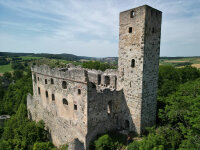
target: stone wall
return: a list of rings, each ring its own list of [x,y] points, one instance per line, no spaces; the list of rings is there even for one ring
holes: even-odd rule
[[[45,66],[33,66],[32,69],[33,91],[33,97],[30,95],[28,95],[27,100],[27,105],[29,118],[37,121],[44,120],[46,128],[50,132],[53,143],[58,147],[63,144],[70,143],[74,144],[73,140],[78,139],[82,144],[78,145],[84,145],[85,148],[89,146],[89,142],[96,136],[92,133],[101,133],[109,130],[112,128],[108,128],[107,130],[100,130],[96,128],[98,131],[88,133],[88,130],[95,128],[96,124],[96,120],[88,114],[92,114],[93,106],[98,105],[98,101],[101,100],[103,103],[102,95],[105,100],[106,106],[109,99],[115,100],[116,94],[113,95],[116,85],[117,80],[116,70],[106,70],[105,72],[93,70],[85,69],[78,67],[52,68]],[[95,117],[102,121],[100,114]],[[97,94],[95,101],[90,100]],[[94,96],[91,95],[91,89]],[[108,95],[106,91],[110,91]],[[104,107],[103,104],[100,109]],[[63,82],[65,83],[63,88]],[[96,111],[93,115],[96,115]],[[112,126],[111,122],[109,126]],[[90,119],[88,122],[88,117]],[[65,99],[65,102],[62,100]]]
[[[85,70],[81,69],[70,69],[63,71],[59,71],[59,69],[51,69],[46,66],[42,66],[38,67],[32,67],[33,79],[33,92],[34,94],[32,100],[28,100],[32,98],[28,98],[27,105],[28,103],[28,110],[30,111],[30,115],[32,119],[37,121],[44,120],[45,124],[51,135],[52,140],[55,145],[59,146],[63,144],[70,143],[73,139],[77,138],[83,143],[85,143],[85,139],[87,132],[87,82],[85,82],[87,79]],[[66,84],[66,88],[63,88],[63,82],[67,83]],[[47,96],[46,91],[48,94]]]
[[[123,89],[124,93],[124,96],[130,111],[131,117],[129,118],[129,122],[133,121],[133,126],[129,126],[131,131],[135,131],[140,134],[146,126],[151,126],[155,123],[156,115],[155,117],[156,109],[157,81],[158,77],[158,66],[160,46],[161,15],[161,12],[150,7],[146,5],[139,7],[126,11],[120,13],[119,47],[119,51],[118,70],[119,71],[118,78],[118,90]],[[153,14],[150,13],[153,12]]]

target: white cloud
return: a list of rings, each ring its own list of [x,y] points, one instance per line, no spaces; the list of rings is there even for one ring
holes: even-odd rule
[[[95,0],[91,1],[87,0],[51,0],[47,1],[39,0],[23,0],[19,1],[11,0],[0,0],[0,5],[1,5],[11,11],[16,12],[15,17],[18,18],[24,19],[23,23],[15,20],[9,19],[0,21],[0,27],[6,28],[7,27],[17,30],[27,32],[25,37],[20,34],[10,33],[0,30],[1,34],[0,49],[2,51],[21,51],[38,52],[61,53],[70,53],[80,55],[103,57],[101,56],[117,56],[118,44],[118,24],[119,12],[128,9],[142,5],[147,4],[160,10],[163,11],[162,38],[161,41],[161,55],[169,56],[194,55],[199,55],[196,48],[199,47],[200,33],[199,27],[200,23],[200,9],[198,6],[200,2],[199,0],[190,1],[186,0],[142,0],[125,0],[127,1],[119,0]]]

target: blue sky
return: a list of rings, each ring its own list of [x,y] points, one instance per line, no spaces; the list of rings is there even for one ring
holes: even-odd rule
[[[82,56],[93,56],[97,57],[118,56],[118,24],[119,12],[142,5],[147,4],[163,12],[161,40],[161,56],[200,56],[200,0],[0,0],[0,51],[15,52],[51,53],[69,53]]]

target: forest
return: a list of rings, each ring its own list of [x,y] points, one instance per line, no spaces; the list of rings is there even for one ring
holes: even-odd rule
[[[119,135],[115,132],[111,132],[100,135],[91,143],[91,149],[102,150],[110,150],[123,149],[127,148],[127,150],[173,150],[177,149],[182,150],[195,150],[200,149],[200,72],[198,69],[190,66],[186,66],[181,68],[176,68],[169,65],[161,65],[159,69],[158,94],[157,117],[157,125],[151,128],[147,128],[145,133],[141,136],[131,133],[130,135],[133,140],[134,141],[127,145],[127,137],[123,135]],[[29,66],[23,66],[23,69],[15,67],[12,73],[7,72],[0,76],[0,115],[4,115],[6,114],[11,115],[11,118],[6,121],[3,127],[0,128],[0,150],[11,150],[16,149],[27,150],[49,150],[56,149],[52,143],[48,140],[48,133],[45,129],[43,120],[37,123],[27,119],[26,100],[27,93],[32,93],[32,85],[31,72]],[[107,67],[99,63],[94,63],[85,63],[85,68],[98,68],[103,70]],[[61,149],[67,149],[67,145],[64,145]]]

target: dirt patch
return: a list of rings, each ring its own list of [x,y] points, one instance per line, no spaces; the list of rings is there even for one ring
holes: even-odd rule
[[[200,64],[192,64],[193,67],[200,68]]]

